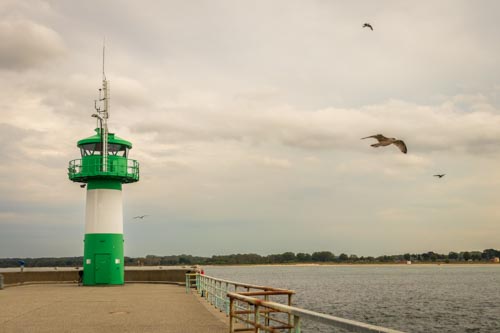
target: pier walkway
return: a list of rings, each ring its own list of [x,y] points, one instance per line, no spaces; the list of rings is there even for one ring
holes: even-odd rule
[[[0,291],[0,333],[21,332],[156,332],[181,333],[197,332],[218,333],[228,332],[228,323],[218,311],[209,308],[193,293],[188,294],[183,286],[164,284],[127,284],[123,286],[105,287],[83,287],[68,283],[62,284],[33,284],[6,288]]]

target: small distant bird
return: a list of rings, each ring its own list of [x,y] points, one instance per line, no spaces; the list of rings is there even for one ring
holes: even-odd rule
[[[80,186],[81,188],[85,188],[86,186],[86,184],[81,184]]]
[[[367,28],[370,28],[373,32],[373,28],[372,25],[368,23],[364,23],[363,28],[369,27]]]
[[[142,215],[140,216],[135,216],[134,219],[143,219],[147,216],[150,216],[148,215]]]
[[[402,152],[406,154],[407,152],[407,148],[404,142],[395,138],[388,138],[384,136],[381,134],[376,134],[378,135],[374,135],[363,138],[361,139],[373,138],[377,139],[379,142],[370,146],[374,147],[387,146],[391,144],[393,144],[397,146],[401,151]]]
[[[432,176],[436,177],[441,178],[445,176],[447,174],[436,174]]]

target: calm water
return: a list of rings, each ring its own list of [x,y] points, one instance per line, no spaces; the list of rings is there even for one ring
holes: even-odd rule
[[[409,332],[500,332],[500,265],[470,266],[433,265],[425,266],[325,266],[299,267],[295,266],[205,267],[206,275],[242,282],[291,289],[297,291],[293,305],[320,312]],[[330,328],[306,321],[303,325],[303,332],[335,332]]]

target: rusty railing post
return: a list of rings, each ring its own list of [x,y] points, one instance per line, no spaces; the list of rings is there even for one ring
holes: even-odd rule
[[[234,323],[235,325],[234,316],[234,299],[232,298],[230,298],[229,307],[229,318],[230,316],[229,331],[230,333],[234,333]]]
[[[255,332],[258,333],[260,332],[260,330],[258,326],[260,323],[260,307],[258,305],[254,305],[254,322]]]
[[[248,322],[250,319],[250,307],[251,307],[250,303],[246,303],[247,307],[247,320]],[[250,290],[251,289],[247,287],[246,289],[248,293]],[[250,324],[247,322],[247,328],[249,328]],[[255,317],[254,318],[255,320]]]
[[[266,316],[265,317],[265,324],[266,326],[270,326],[270,320],[271,312],[268,312]],[[265,301],[269,301],[269,295],[265,295],[264,298]]]

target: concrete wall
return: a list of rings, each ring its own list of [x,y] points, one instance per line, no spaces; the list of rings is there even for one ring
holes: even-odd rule
[[[4,285],[13,285],[31,282],[39,283],[42,282],[78,282],[78,270],[70,271],[54,271],[42,271],[6,272],[2,273],[4,280]],[[185,274],[190,271],[186,269],[178,269],[160,270],[156,269],[154,270],[125,270],[125,282],[164,282],[185,283]]]
[[[178,282],[186,283],[185,282],[186,279],[185,274],[191,271],[184,269],[170,269],[168,270],[125,270],[125,282],[135,282],[139,281],[143,282],[148,281],[148,282],[153,281]]]
[[[28,282],[59,282],[78,281],[78,271],[47,271],[25,272],[9,272],[1,273],[4,278],[4,284],[7,285],[18,284]]]

